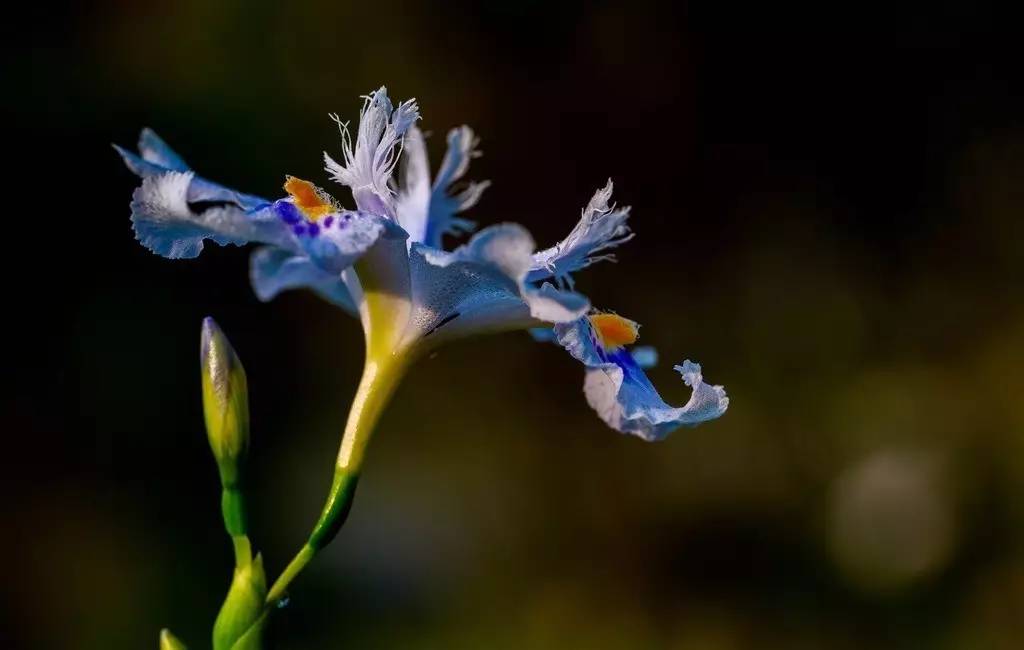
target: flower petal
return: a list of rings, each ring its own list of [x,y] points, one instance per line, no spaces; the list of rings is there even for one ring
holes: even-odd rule
[[[367,96],[360,114],[360,120],[354,148],[346,125],[336,116],[332,116],[339,125],[342,137],[344,164],[336,162],[325,151],[324,156],[326,169],[334,180],[351,188],[357,207],[361,210],[392,218],[396,217],[393,192],[390,186],[391,176],[399,156],[398,148],[405,134],[419,117],[418,108],[414,100],[408,100],[393,109],[384,86]]]
[[[680,426],[692,426],[721,416],[728,408],[729,400],[723,387],[704,384],[699,365],[688,360],[674,368],[681,373],[686,384],[693,389],[689,401],[682,407],[673,407],[664,402],[637,362],[625,347],[610,352],[603,349],[587,317],[574,322],[554,326],[559,341],[571,355],[587,365],[584,390],[588,402],[607,425],[621,432],[633,434],[647,441],[661,440]]]
[[[203,240],[209,239],[221,245],[232,244],[240,245],[250,242],[268,243],[286,247],[294,247],[294,241],[284,224],[272,214],[268,206],[248,211],[228,202],[195,213],[190,205],[194,176],[192,172],[167,171],[156,175],[146,176],[133,194],[131,218],[138,240],[151,251],[169,258],[190,258],[198,256],[203,248]]]
[[[190,169],[183,159],[152,130],[144,127],[141,132],[138,144],[138,150],[144,160],[172,171],[184,172]]]
[[[389,228],[401,230],[398,226],[378,215],[360,211],[343,210],[331,214],[316,223],[303,222],[292,225],[293,231],[302,249],[315,264],[326,272],[337,275],[357,261],[381,236]],[[287,199],[274,203],[274,211],[286,221],[290,219],[287,212],[281,210],[287,203]]]
[[[449,194],[450,187],[462,178],[468,169],[470,159],[479,156],[478,141],[470,127],[464,125],[448,132],[446,154],[432,188],[430,184],[429,164],[422,132],[413,126],[406,136],[401,176],[400,192],[396,200],[399,221],[410,234],[411,241],[424,243],[435,248],[441,248],[442,236],[446,234],[456,235],[471,232],[477,226],[474,222],[454,215],[475,205],[490,182],[486,181],[469,183],[457,193]]]
[[[524,283],[522,287],[523,298],[530,308],[531,316],[537,321],[552,323],[570,322],[584,314],[590,309],[589,299],[578,293],[559,289],[550,283],[543,283],[539,289],[534,289]]]
[[[613,260],[614,256],[606,251],[627,241],[633,237],[626,223],[629,215],[629,207],[617,208],[608,204],[614,187],[610,179],[606,186],[596,192],[582,213],[581,219],[567,237],[554,246],[536,253],[527,280],[536,281],[551,278],[572,287],[571,273],[600,260]]]
[[[532,257],[533,239],[525,229],[515,224],[501,224],[484,229],[464,245],[450,254],[422,244],[414,244],[410,251],[410,267],[414,308],[406,341],[432,336],[432,341],[446,340],[474,333],[527,328],[543,323],[572,321],[589,309],[589,302],[579,294],[557,290],[553,285],[546,285],[538,289],[524,282]]]
[[[406,135],[400,169],[400,190],[396,200],[397,222],[409,233],[409,243],[424,242],[427,231],[431,191],[429,161],[423,134],[417,127],[412,127]]]
[[[481,155],[478,148],[479,141],[470,127],[464,125],[449,132],[447,138],[447,150],[437,177],[434,183],[429,209],[428,228],[425,243],[440,248],[443,234],[462,234],[475,230],[476,224],[469,220],[454,216],[475,205],[479,200],[484,190],[490,185],[490,181],[470,182],[459,192],[450,195],[451,186],[462,178],[468,169],[470,160]]]
[[[255,293],[260,300],[269,301],[282,291],[297,289],[311,289],[326,300],[352,314],[356,314],[356,307],[351,295],[340,276],[325,271],[312,262],[308,257],[268,245],[255,250],[250,258],[250,279]]]
[[[142,131],[139,142],[141,157],[114,144],[114,149],[120,154],[127,167],[134,173],[143,178],[164,174],[169,171],[182,172],[191,171],[182,158],[151,130],[147,128]],[[270,203],[267,199],[233,190],[198,176],[194,176],[188,188],[187,201],[192,202],[229,202],[245,210],[254,210]]]

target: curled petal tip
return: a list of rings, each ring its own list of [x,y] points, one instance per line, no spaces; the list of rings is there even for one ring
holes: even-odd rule
[[[704,383],[700,365],[689,360],[675,367],[691,390],[691,397],[683,407],[674,407],[664,402],[641,368],[653,361],[653,350],[634,349],[642,353],[636,359],[628,348],[609,349],[589,318],[582,318],[573,323],[556,325],[554,329],[558,342],[573,356],[587,367],[584,383],[584,392],[589,404],[609,426],[621,432],[635,435],[647,441],[661,440],[674,430],[683,426],[693,426],[721,416],[727,410],[729,403],[724,387]]]

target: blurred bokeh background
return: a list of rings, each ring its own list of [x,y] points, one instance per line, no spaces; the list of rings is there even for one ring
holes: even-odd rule
[[[566,234],[593,191],[611,175],[619,202],[633,206],[634,241],[577,279],[594,303],[642,322],[642,342],[659,347],[664,363],[649,374],[671,403],[687,399],[672,363],[691,357],[730,392],[732,409],[720,420],[649,445],[606,429],[582,399],[582,368],[562,351],[514,333],[452,345],[413,369],[377,430],[351,519],[340,537],[300,580],[272,631],[281,648],[665,648],[695,650],[834,648],[1016,649],[1024,633],[1024,90],[1019,22],[966,2],[878,8],[847,2],[827,9],[595,3],[209,2],[98,2],[32,7],[8,21],[5,114],[18,171],[8,172],[8,326],[4,430],[3,618],[15,648],[155,648],[157,630],[167,625],[193,647],[202,648],[229,579],[230,551],[219,522],[217,477],[202,429],[197,358],[200,319],[214,315],[248,367],[254,424],[251,466],[254,539],[274,575],[292,555],[319,510],[363,357],[359,324],[311,295],[294,293],[262,305],[247,286],[247,250],[211,247],[195,262],[164,261],[136,245],[127,216],[136,182],[108,145],[132,145],[143,125],[156,129],[202,174],[248,192],[275,196],[286,172],[327,184],[320,153],[341,146],[328,111],[355,118],[365,92],[386,83],[395,98],[418,98],[436,165],[447,129],[466,122],[480,133],[484,151],[470,175],[495,181],[471,215],[482,224],[518,220],[545,246]]]

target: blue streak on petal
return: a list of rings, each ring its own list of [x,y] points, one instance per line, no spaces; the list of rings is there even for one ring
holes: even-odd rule
[[[291,200],[287,199],[281,199],[273,203],[272,208],[275,214],[287,225],[293,226],[304,222],[304,217]]]
[[[325,271],[337,275],[351,266],[382,237],[399,238],[405,239],[406,235],[397,224],[375,214],[359,211],[344,211],[334,215],[339,219],[335,227],[321,229],[316,223],[298,224],[294,228],[302,228],[302,232],[298,232],[300,245],[312,262]]]

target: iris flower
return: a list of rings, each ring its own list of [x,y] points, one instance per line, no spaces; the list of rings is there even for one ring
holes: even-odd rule
[[[661,439],[678,426],[696,424],[722,415],[729,404],[723,388],[703,383],[699,365],[687,361],[677,368],[693,392],[688,404],[675,409],[663,401],[627,347],[637,339],[637,324],[612,313],[593,311],[587,298],[574,291],[572,274],[598,261],[611,258],[609,250],[633,237],[626,223],[630,209],[611,204],[612,182],[594,194],[567,238],[540,252],[526,229],[516,224],[491,225],[474,234],[465,244],[446,252],[441,238],[471,232],[476,224],[460,215],[477,202],[488,183],[463,181],[471,160],[479,155],[477,138],[467,125],[448,132],[446,153],[437,173],[431,178],[424,137],[416,125],[420,115],[413,99],[393,106],[384,87],[366,96],[354,140],[345,124],[333,115],[341,132],[341,157],[323,156],[329,177],[350,190],[355,208],[349,208],[311,182],[288,176],[284,185],[285,197],[271,200],[235,191],[200,177],[150,129],[142,131],[137,155],[117,147],[127,166],[143,179],[131,202],[131,217],[138,240],[152,252],[174,259],[198,257],[207,240],[222,245],[262,244],[250,257],[251,282],[258,297],[267,301],[286,289],[308,288],[361,319],[366,339],[366,365],[342,441],[332,496],[309,543],[314,550],[331,539],[347,509],[371,429],[400,377],[413,359],[452,339],[490,332],[539,328],[586,366],[585,394],[589,403],[610,427],[649,440]]]

